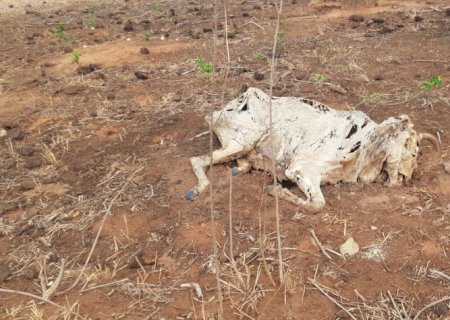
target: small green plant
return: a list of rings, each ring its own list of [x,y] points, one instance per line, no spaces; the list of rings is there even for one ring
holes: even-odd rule
[[[195,64],[197,67],[198,71],[209,74],[213,72],[213,64],[210,62],[209,62],[202,58],[198,58],[195,60]]]
[[[88,8],[83,11],[84,15],[84,22],[83,20],[84,25],[90,28],[95,28],[97,24],[96,18],[96,14],[94,9],[92,8]]]
[[[266,60],[267,58],[268,57],[264,54],[258,51],[256,51],[252,53],[252,59],[255,60]]]
[[[55,27],[51,29],[51,33],[60,41],[62,42],[65,41],[69,41],[72,39],[70,35],[64,30],[65,28],[65,23],[64,21],[60,21],[58,25],[58,26]]]
[[[278,39],[281,39],[285,37],[286,35],[286,33],[281,31],[277,34]]]
[[[143,34],[143,40],[147,42],[149,41],[150,37],[150,33],[147,31],[146,30]]]
[[[81,56],[81,53],[76,50],[71,53],[71,59],[72,63],[74,63],[78,64]]]
[[[441,86],[444,83],[439,75],[434,75],[431,80],[426,81],[421,84],[420,88],[425,91],[429,90],[435,87]]]
[[[324,46],[327,51],[332,50],[334,45],[334,43],[332,39],[327,39],[323,41]]]
[[[381,94],[378,92],[374,92],[372,93],[367,97],[371,100],[377,100],[381,98]]]
[[[313,79],[315,82],[322,83],[326,80],[326,78],[323,74],[319,73],[317,73],[313,75]]]

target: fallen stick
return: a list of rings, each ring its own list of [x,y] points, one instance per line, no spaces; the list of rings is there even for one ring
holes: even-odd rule
[[[327,259],[332,260],[331,256],[329,255],[324,247],[317,237],[313,229],[309,229],[310,233],[315,242],[321,251],[322,253]]]
[[[315,287],[330,300],[335,304],[342,310],[348,314],[351,319],[356,320],[358,319],[354,316],[354,315],[338,302],[329,295],[314,279],[310,278],[308,278],[308,282],[309,282]]]

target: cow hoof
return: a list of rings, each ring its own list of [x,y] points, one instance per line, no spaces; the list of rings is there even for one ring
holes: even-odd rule
[[[190,190],[189,190],[185,193],[184,198],[186,201],[190,201],[194,200],[197,194],[194,189],[193,191],[192,189]]]
[[[240,170],[238,167],[233,167],[231,171],[232,176],[237,176],[239,174]]]

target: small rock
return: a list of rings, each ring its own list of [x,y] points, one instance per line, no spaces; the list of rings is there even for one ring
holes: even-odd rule
[[[0,138],[6,136],[7,135],[7,131],[5,129],[1,128],[0,129]]]
[[[382,18],[376,18],[372,19],[372,22],[377,24],[381,24],[384,23],[385,20]]]
[[[203,33],[206,33],[213,32],[213,29],[208,27],[204,27],[203,29]]]
[[[244,17],[250,17],[250,14],[247,12],[243,12],[242,15]]]
[[[375,226],[373,225],[369,228],[373,231],[377,231],[375,230],[379,229]]]
[[[28,180],[24,181],[19,187],[21,191],[25,191],[34,189],[36,185],[35,185],[34,181],[30,180]]]
[[[145,47],[143,47],[140,49],[140,53],[143,54],[149,54],[149,50]]]
[[[11,202],[7,203],[0,203],[0,216],[10,211],[16,210],[18,208],[18,204],[14,202]]]
[[[149,73],[147,72],[141,71],[137,71],[136,70],[135,75],[139,80],[145,80],[149,78]]]
[[[254,75],[254,79],[257,80],[263,80],[264,78],[264,73],[259,72],[255,72]]]
[[[82,91],[83,89],[82,87],[78,86],[71,86],[66,88],[62,91],[67,95],[74,95]]]
[[[450,174],[450,162],[445,162],[444,165],[444,169],[447,174]]]
[[[115,94],[111,93],[110,93],[105,97],[109,100],[114,100],[116,98]]]
[[[424,18],[420,16],[416,15],[414,18],[414,19],[415,22],[419,22],[423,21]]]
[[[133,24],[131,20],[128,20],[125,24],[123,30],[126,32],[130,32],[134,31],[134,29]]]
[[[448,313],[449,309],[447,304],[443,302],[436,304],[433,308],[433,312],[439,317],[446,316]]]
[[[352,237],[349,237],[340,247],[340,252],[342,255],[346,255],[351,256],[355,254],[359,251],[359,247],[358,243],[356,243]]]
[[[62,49],[64,53],[70,53],[74,51],[74,49],[72,47],[68,46],[63,46]]]
[[[300,80],[302,80],[306,78],[307,74],[307,72],[305,71],[298,70],[294,70],[292,73],[295,78],[295,79]]]
[[[396,29],[395,27],[391,26],[383,26],[383,28],[378,32],[381,34],[386,34],[394,32]]]
[[[6,280],[10,275],[11,274],[11,270],[8,264],[4,261],[0,261],[0,282],[2,282]]]
[[[29,162],[27,162],[24,166],[25,168],[31,170],[39,167],[43,165],[42,164],[39,160],[33,160]]]
[[[85,75],[93,72],[102,68],[96,64],[90,64],[87,66],[80,66],[76,71],[77,73],[81,75]]]
[[[134,269],[139,268],[142,264],[143,266],[142,259],[145,253],[141,252],[138,252],[137,254],[129,258],[127,265],[129,269]]]
[[[384,79],[383,76],[379,75],[375,75],[374,78],[375,81],[380,81]]]
[[[349,18],[350,21],[357,22],[362,22],[364,21],[364,17],[360,15],[351,15]]]

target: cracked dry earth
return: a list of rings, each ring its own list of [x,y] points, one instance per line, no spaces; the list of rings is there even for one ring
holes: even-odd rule
[[[212,104],[219,110],[223,87],[225,102],[234,98],[244,84],[268,91],[271,49],[277,14],[271,1],[227,1],[230,72],[224,84],[226,65],[223,7],[219,0],[217,85],[213,88],[211,75],[198,69],[199,61],[212,61],[212,3],[204,1],[112,1],[54,2],[48,1],[2,1],[0,6],[0,319],[201,319],[217,319],[219,297],[213,258],[209,194],[205,193],[192,202],[183,201],[182,194],[196,183],[188,158],[209,152],[209,136],[190,139],[208,128],[203,119]],[[327,204],[323,212],[312,216],[287,203],[280,202],[283,267],[286,284],[279,286],[274,209],[274,200],[261,192],[271,177],[257,170],[234,178],[231,196],[233,219],[229,227],[229,164],[215,166],[212,174],[215,226],[225,319],[449,319],[450,190],[449,157],[450,10],[447,0],[413,1],[298,0],[284,2],[276,57],[275,96],[305,96],[341,110],[350,108],[363,111],[376,121],[402,114],[409,114],[418,132],[428,132],[440,137],[441,153],[426,144],[421,149],[418,172],[409,184],[388,189],[381,184],[323,186]],[[338,248],[351,237],[359,246],[359,253],[342,258]],[[420,87],[437,75],[443,82],[426,90]],[[54,305],[6,289],[48,298]],[[313,238],[313,233],[331,258],[327,259]],[[230,251],[230,234],[233,240],[232,257]]]

